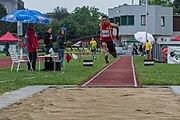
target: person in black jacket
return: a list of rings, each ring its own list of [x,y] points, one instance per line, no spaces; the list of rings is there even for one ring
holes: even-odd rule
[[[4,49],[3,49],[6,55],[6,56],[10,56],[10,54],[8,50],[9,50],[9,44],[8,41],[5,45]]]
[[[49,54],[49,50],[54,47],[53,46],[53,44],[52,46],[53,42],[53,38],[51,33],[52,31],[51,27],[50,29],[49,27],[46,31],[44,39],[45,48],[46,54]],[[48,62],[52,61],[52,58],[45,58],[45,61],[49,61]]]
[[[60,63],[63,65],[62,62],[63,64],[64,57],[64,53],[66,45],[67,39],[66,41],[65,31],[63,30],[59,30],[58,33],[57,40],[56,38],[57,44],[58,58]]]

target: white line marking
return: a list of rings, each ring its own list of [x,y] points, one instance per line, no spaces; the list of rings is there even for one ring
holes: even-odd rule
[[[10,82],[14,82],[16,80],[2,80],[4,81],[0,81],[0,83]]]
[[[114,61],[102,70],[92,78],[84,84],[81,86],[83,87],[89,83],[103,72],[114,63],[122,57],[120,57]]]
[[[133,71],[133,76],[134,80],[133,78],[134,82],[134,86],[137,87],[137,82],[136,78],[135,71],[133,63],[133,57],[131,55],[131,63]]]

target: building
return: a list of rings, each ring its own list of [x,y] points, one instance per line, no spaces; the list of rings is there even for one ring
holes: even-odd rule
[[[174,38],[178,36],[180,36],[180,16],[173,16],[173,37],[171,38]]]
[[[156,5],[148,5],[147,8],[148,13],[147,22],[147,26],[146,23],[146,6],[144,5],[130,5],[124,4],[126,5],[121,5],[118,7],[116,7],[108,9],[108,16],[110,21],[119,25],[120,27],[120,35],[121,41],[125,41],[129,39],[133,39],[134,38],[134,34],[139,31],[146,31],[146,26],[147,28],[147,32],[153,34],[154,38],[158,41],[166,41],[170,40],[172,35],[173,35],[173,8],[171,7],[163,7]]]
[[[3,4],[7,11],[9,13],[16,10],[24,9],[24,2],[21,0],[1,0],[0,3],[1,4]]]

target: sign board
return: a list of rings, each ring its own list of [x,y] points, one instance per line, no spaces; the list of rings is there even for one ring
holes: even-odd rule
[[[83,60],[83,66],[93,66],[93,60]]]
[[[168,64],[180,64],[180,47],[174,46],[168,46],[168,54],[167,58]]]
[[[120,55],[131,55],[132,53],[132,49],[128,47],[127,49],[123,49],[123,47],[115,47],[116,51],[117,54]]]

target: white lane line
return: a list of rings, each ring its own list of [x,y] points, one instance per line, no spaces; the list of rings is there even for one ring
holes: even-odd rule
[[[137,82],[135,72],[133,61],[133,57],[131,55],[131,63],[133,71],[133,76],[134,80],[133,78],[134,82],[134,86],[137,87]]]
[[[114,61],[102,70],[88,81],[84,84],[81,86],[84,87],[85,86],[98,76],[103,72],[114,63],[122,57],[120,57]]]

